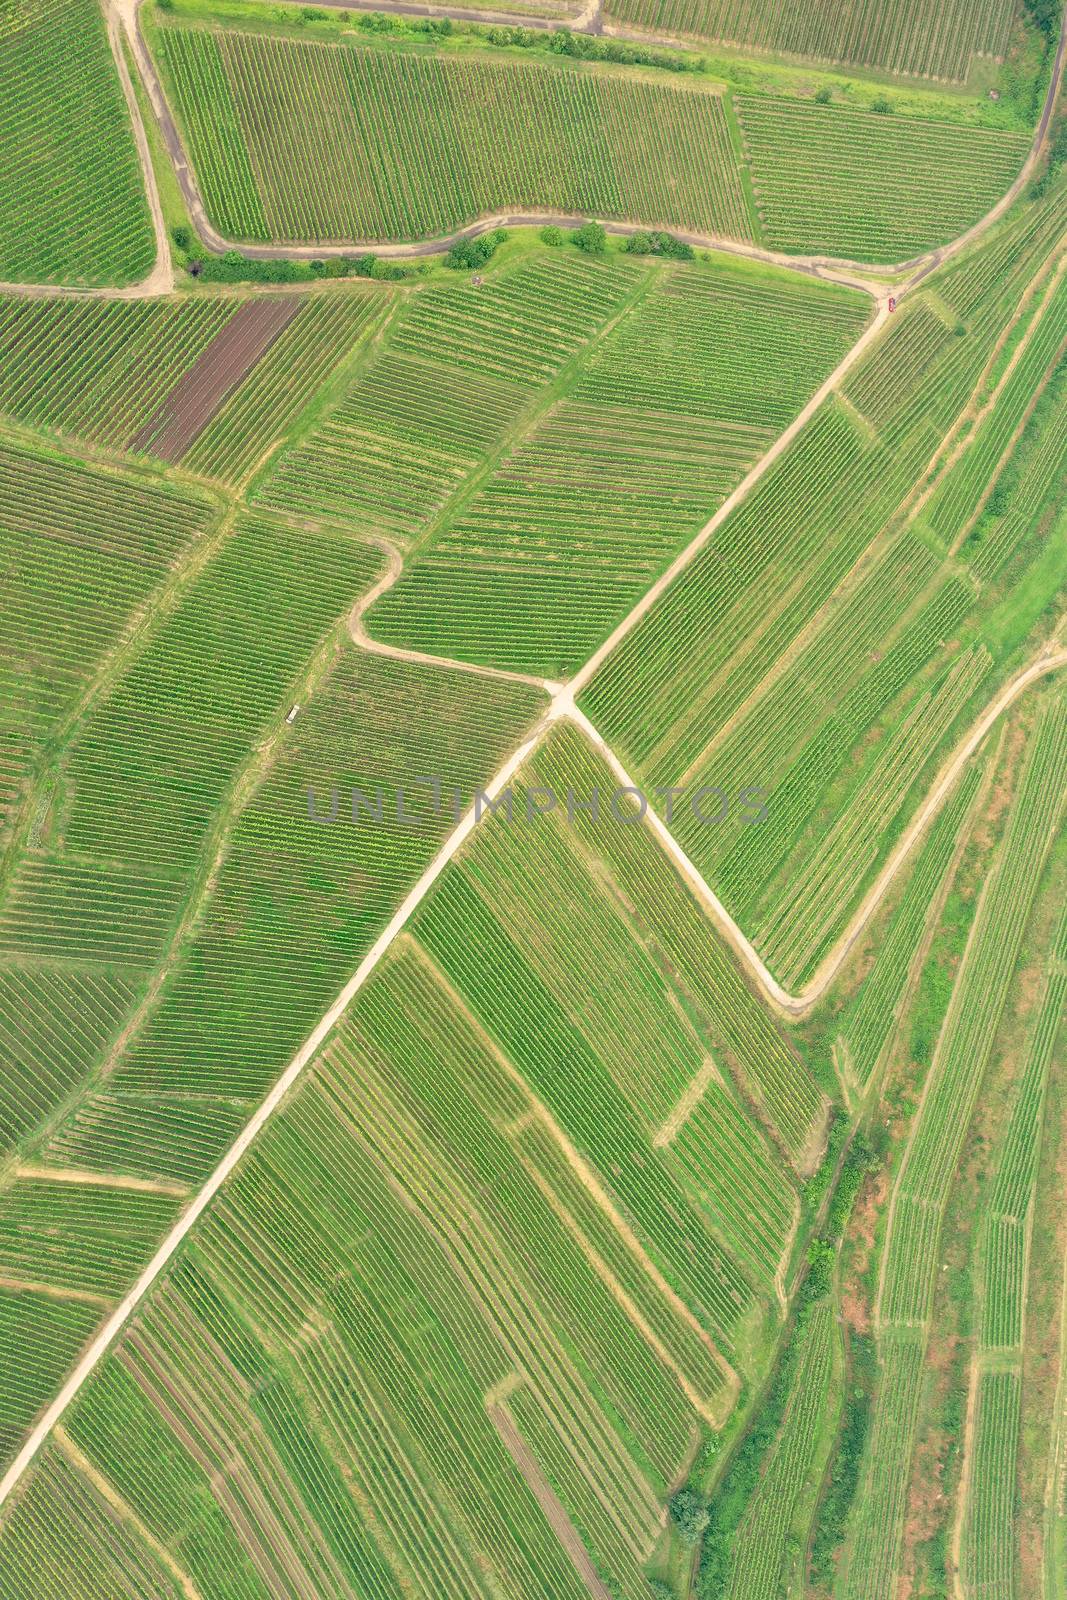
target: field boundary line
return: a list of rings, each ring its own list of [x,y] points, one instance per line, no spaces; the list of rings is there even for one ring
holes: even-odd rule
[[[406,895],[351,977],[245,1125],[241,1132],[130,1288],[103,1323],[55,1397],[44,1410],[0,1481],[0,1502],[2,1506],[49,1435],[194,1226],[285,1098],[415,911],[476,826],[477,808],[471,806]],[[536,748],[550,721],[546,712],[481,792],[489,799],[497,799]]]
[[[1008,683],[953,752],[840,937],[819,966],[809,984],[797,994],[787,992],[769,970],[760,955],[661,818],[651,807],[646,808],[645,821],[656,835],[751,976],[756,980],[763,997],[792,1018],[804,1017],[819,1001],[869,922],[927,824],[934,818],[968,760],[999,718],[1034,681],[1067,665],[1067,649],[1047,646],[1040,657]],[[574,704],[569,686],[553,700],[549,716],[569,719],[582,729],[609,765],[623,788],[640,789],[588,716]]]
[[[583,216],[532,212],[484,217],[444,238],[405,243],[347,241],[335,244],[259,246],[226,241],[209,223],[199,189],[139,24],[140,0],[114,0],[107,16],[109,36],[113,20],[123,28],[184,200],[205,248],[217,255],[235,249],[247,260],[309,260],[358,252],[390,259],[433,255],[496,228],[550,224],[572,228],[588,220]],[[680,233],[676,236],[695,247],[737,255],[860,290],[882,302],[889,288],[866,280],[861,274],[890,280],[906,272],[912,275],[895,292],[897,303],[935,269],[975,241],[1005,213],[1024,190],[1041,156],[1063,77],[1067,38],[1067,7],[1065,11],[1045,102],[1028,152],[1018,176],[990,211],[961,235],[927,253],[896,264],[869,263],[820,255],[791,255],[713,235]],[[65,297],[116,299],[152,298],[173,291],[173,272],[161,207],[157,217],[158,190],[145,133],[124,58],[119,49],[115,56],[130,110],[150,208],[161,252],[151,274],[139,284],[118,288],[0,282],[0,293],[31,298]],[[607,232],[623,236],[666,225],[653,221],[602,221]],[[597,32],[600,19],[594,12],[588,31]],[[434,7],[434,16],[447,16],[447,10]],[[536,19],[524,19],[523,25],[536,25]]]
[[[167,1549],[156,1537],[109,1480],[83,1452],[62,1426],[57,1426],[55,1433],[56,1442],[69,1461],[111,1506],[121,1520],[130,1525],[138,1536],[160,1560],[180,1587],[187,1600],[203,1600],[189,1575],[181,1568]]]
[[[38,1419],[0,1480],[0,1506],[4,1503],[50,1433],[191,1230],[289,1092],[434,884],[474,831],[481,808],[473,803],[408,892],[347,982],[118,1305],[106,1319],[56,1395]],[[678,866],[766,998],[792,1017],[805,1015],[827,987],[921,831],[940,804],[963,764],[1003,710],[1035,679],[1067,663],[1067,648],[1047,653],[1005,688],[954,756],[861,905],[838,946],[830,952],[802,997],[787,994],[657,815],[649,810],[648,818]],[[639,604],[571,681],[556,693],[534,726],[479,794],[483,804],[500,796],[557,721],[569,718],[584,729],[617,773],[628,783],[622,764],[574,701],[575,692],[666,587],[691,561],[725,517],[746,494],[880,330],[889,314],[884,300],[875,319],[781,437],[657,582],[646,605]]]
[[[143,1178],[127,1174],[51,1166],[46,1163],[16,1163],[11,1174],[15,1181],[36,1181],[124,1190],[170,1196],[182,1199],[188,1198],[191,1192],[188,1186],[177,1181]]]
[[[366,631],[365,618],[371,608],[401,577],[404,565],[402,552],[384,536],[373,535],[364,540],[384,555],[387,565],[382,576],[358,598],[349,615],[348,630],[352,641],[366,653],[421,666],[462,672],[495,680],[531,686],[553,696],[559,693],[563,686],[556,681],[509,669],[497,668],[391,644],[374,638]]]
[[[550,224],[567,227],[580,225],[586,217],[533,211],[519,214],[502,213],[480,218],[445,238],[405,242],[339,241],[284,245],[251,245],[227,240],[209,223],[201,192],[140,25],[139,12],[143,0],[113,0],[122,19],[184,197],[205,245],[216,254],[235,248],[247,260],[308,259],[357,251],[385,256],[414,257],[439,253],[459,242],[499,227]],[[868,263],[849,258],[815,254],[791,255],[720,236],[685,232],[676,235],[694,246],[733,252],[877,293],[869,283],[856,282],[851,275],[866,273],[889,279],[909,272],[914,275],[898,292],[898,297],[992,226],[1021,194],[1039,160],[1058,95],[1067,47],[1067,13],[1065,9],[1045,102],[1024,161],[1013,183],[985,215],[958,237],[917,256],[895,263]],[[642,229],[667,227],[659,221],[611,222],[601,219],[609,232],[628,235]],[[598,19],[594,13],[589,32],[596,32]],[[447,15],[447,9],[434,7],[435,16]]]

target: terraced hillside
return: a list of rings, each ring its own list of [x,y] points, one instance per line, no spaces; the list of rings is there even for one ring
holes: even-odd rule
[[[518,41],[231,4],[228,25],[179,0],[147,23],[213,216],[248,240],[438,233],[491,206],[543,205],[734,232],[736,253],[514,226],[474,268],[436,259],[271,262],[230,253],[195,274],[197,208],[165,115],[153,134],[159,194],[175,251],[134,294],[0,293],[0,1600],[902,1600],[1053,1600],[1067,1571],[1067,1014],[1067,633],[1063,492],[1067,475],[1067,181],[1057,154],[995,224],[912,275],[768,260],[766,241],[892,258],[964,228],[1013,181],[1026,140],[764,94],[757,74],[736,98],[697,71],[626,70]],[[1005,16],[901,0],[884,15],[910,32],[894,54],[865,4],[832,25],[838,50],[880,70],[959,72],[961,53],[1003,50]],[[831,20],[812,0],[792,9],[709,9],[707,27],[754,29],[749,45],[819,54]],[[890,127],[904,154],[880,183]]]
[[[60,283],[69,285],[132,282],[148,274],[155,249],[132,130],[98,0],[11,0],[0,17],[0,281]]]

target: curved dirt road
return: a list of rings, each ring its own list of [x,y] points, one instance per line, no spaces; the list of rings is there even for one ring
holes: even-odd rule
[[[449,235],[431,240],[393,244],[371,241],[326,242],[312,245],[250,245],[225,239],[209,222],[199,187],[139,23],[140,0],[113,0],[114,13],[120,16],[191,217],[204,245],[215,254],[236,249],[244,258],[252,261],[320,259],[358,253],[393,259],[411,259],[441,253],[453,245],[499,227],[551,224],[568,227],[584,222],[584,217],[535,212],[499,214],[479,219]],[[899,299],[939,265],[973,242],[999,219],[1023,191],[1039,161],[1061,85],[1067,51],[1067,11],[1065,7],[1047,95],[1025,162],[1012,185],[988,213],[957,239],[905,261],[888,265],[815,254],[791,255],[715,235],[684,233],[678,235],[695,247],[719,250],[877,292],[856,274],[890,279],[911,272],[908,282],[896,292]],[[603,223],[610,233],[627,236],[641,229],[667,226],[655,221]],[[592,6],[582,17],[583,31],[596,31],[600,13]],[[445,17],[451,14],[447,7],[433,13]]]

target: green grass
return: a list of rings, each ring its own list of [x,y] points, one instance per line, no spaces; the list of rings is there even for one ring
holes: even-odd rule
[[[155,247],[132,130],[97,0],[18,0],[0,23],[0,280],[81,285],[132,282],[145,275],[153,264]]]

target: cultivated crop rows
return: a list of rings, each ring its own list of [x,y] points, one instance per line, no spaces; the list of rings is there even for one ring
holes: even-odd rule
[[[237,822],[198,927],[152,1015],[115,1065],[107,1083],[77,1108],[48,1144],[53,1159],[129,1170],[130,1162],[189,1182],[204,1176],[224,1149],[235,1106],[246,1111],[265,1093],[340,988],[451,825],[450,803],[436,817],[416,780],[423,772],[440,776],[446,795],[454,784],[469,797],[517,741],[539,702],[531,691],[370,657],[350,646],[334,661],[324,682],[279,743],[277,759]],[[188,1138],[169,1137],[186,1096],[213,1102],[217,1115],[191,1117]],[[352,786],[363,789],[371,801],[382,787],[382,820],[353,825]],[[171,1111],[139,1155],[136,1141],[156,1104]],[[397,819],[397,790],[406,788],[406,813],[422,813],[420,826]],[[338,791],[336,822],[312,820],[308,789],[314,789],[315,817],[330,818],[333,785]],[[339,540],[311,542],[304,535],[304,549],[338,551]],[[138,843],[146,853],[166,847],[163,833]],[[351,559],[368,560],[358,545]]]
[[[884,826],[938,750],[1006,643],[1002,632],[984,646],[973,584],[957,570],[942,569],[918,536],[901,538],[899,511],[976,387],[1021,294],[1057,242],[1064,214],[1058,197],[992,244],[1016,299],[979,257],[982,293],[970,296],[966,277],[950,278],[949,290],[969,318],[957,334],[934,302],[912,302],[848,377],[844,397],[829,400],[668,590],[607,659],[582,697],[580,707],[648,789],[706,782],[731,792],[754,784],[772,791],[765,824],[702,827],[685,809],[675,823],[681,840],[732,912],[770,941],[794,981],[811,972],[886,848]],[[877,805],[854,804],[863,784],[878,786]],[[808,875],[809,912],[795,899],[796,884]],[[900,759],[890,786],[879,781],[895,750]],[[906,734],[908,716],[923,730],[916,742]],[[945,648],[971,638],[964,652]],[[884,830],[875,838],[875,810]]]
[[[984,1066],[989,1053],[1049,843],[1061,818],[1067,781],[1067,708],[1061,700],[1050,700],[1034,737],[996,870],[976,916],[967,955],[936,1052],[924,1105],[898,1181],[894,1219],[887,1244],[880,1315],[885,1326],[921,1325],[928,1315],[936,1246],[943,1208]]]
[[[78,1300],[60,1300],[32,1290],[3,1287],[0,1291],[0,1358],[5,1376],[0,1414],[0,1460],[6,1464],[19,1444],[28,1425],[65,1375],[75,1355],[91,1331],[98,1314],[96,1308]]]
[[[223,299],[118,301],[95,300],[19,299],[0,300],[0,409],[21,422],[123,449],[177,381],[233,315],[239,303]]]
[[[302,443],[283,454],[256,494],[261,503],[291,513],[381,532],[407,540],[427,525],[511,427],[539,400],[539,393],[625,303],[641,281],[634,269],[561,261],[557,266],[535,261],[478,288],[463,283],[425,292],[403,308],[385,346],[356,374],[340,401]]]
[[[154,259],[154,243],[134,141],[101,10],[95,0],[23,0],[8,9],[0,26],[0,161],[0,280],[81,284],[134,281],[148,272]]]
[[[860,1489],[852,1550],[843,1593],[847,1600],[883,1600],[895,1593],[911,1459],[918,1409],[918,1376],[922,1369],[945,1205],[996,1032],[1050,844],[1061,821],[1067,781],[1067,703],[1050,696],[1039,715],[991,877],[985,886],[936,1049],[930,1075],[893,1195],[878,1304],[881,1379]],[[907,1350],[909,1379],[897,1369],[898,1358]]]
[[[980,1339],[983,1348],[993,1350],[1022,1350],[1025,1272],[1039,1157],[1045,1092],[1067,1000],[1067,977],[1054,952],[1049,961],[1046,983],[1011,1118],[1001,1146],[997,1174],[988,1202]]]
[[[215,512],[205,501],[159,482],[94,469],[67,457],[41,453],[20,444],[0,442],[0,564],[8,575],[0,638],[0,827],[16,799],[41,747],[176,558],[205,529]]]
[[[797,1500],[809,1481],[815,1462],[820,1428],[829,1402],[836,1334],[832,1305],[825,1301],[813,1307],[804,1334],[802,1347],[781,1431],[768,1455],[765,1469],[739,1530],[732,1555],[728,1600],[766,1600],[780,1592]]]
[[[960,1546],[960,1574],[965,1595],[1009,1597],[1016,1594],[1016,1547],[1017,1465],[1022,1394],[1022,1375],[1016,1370],[991,1370],[979,1373],[973,1422],[974,1434],[967,1490],[968,1499]]]
[[[1067,441],[1067,359],[1062,358],[1024,428],[1012,458],[995,482],[994,491],[1001,486],[1010,497],[1006,510],[989,501],[977,526],[963,546],[963,555],[981,582],[993,581],[1024,545],[1036,527],[1039,533],[1057,516],[1064,499]]]
[[[647,829],[634,826],[599,827],[577,810],[571,823],[594,858],[601,857],[623,896],[634,908],[659,963],[678,973],[680,983],[700,1014],[717,1060],[734,1072],[796,1164],[803,1164],[823,1119],[824,1105],[812,1076],[741,979],[731,958]],[[580,737],[568,729],[539,751],[534,767],[540,781],[565,796],[568,786],[587,796],[595,786],[611,791],[611,775]],[[676,1139],[674,1153],[697,1170],[713,1169],[721,1157],[715,1152],[716,1127],[700,1116],[691,1117]],[[751,1213],[768,1212],[776,1203],[765,1193]]]
[[[249,469],[319,385],[329,369],[374,322],[386,302],[371,290],[307,295],[287,305],[291,317],[249,372],[240,348],[226,354],[220,341],[250,313],[278,302],[218,298],[127,301],[0,299],[0,411],[22,422],[117,449],[158,453],[162,420],[168,402],[187,412],[196,399],[209,416],[198,424],[195,443],[181,446],[180,455],[196,470],[231,483]],[[192,396],[183,392],[183,381],[193,387]],[[217,370],[202,371],[210,359]]]
[[[602,1116],[618,1100],[621,1121],[636,1113],[646,1142],[659,1149],[698,1201],[708,1209],[722,1238],[766,1291],[771,1288],[793,1217],[796,1196],[776,1171],[769,1154],[717,1073],[708,1081],[689,1115],[674,1129],[672,1115],[692,1082],[706,1079],[707,1044],[678,1009],[678,997],[651,954],[637,943],[633,922],[597,888],[599,876],[592,862],[576,847],[570,827],[551,819],[539,826],[485,827],[463,870],[484,907],[503,921],[532,973],[570,1017],[586,1045],[609,1069],[611,1087],[599,1104]],[[700,1161],[705,1139],[716,1147],[715,1163]],[[650,1058],[658,1062],[654,1079],[647,1072]]]
[[[746,239],[753,233],[722,101],[716,93],[620,76],[466,57],[441,57],[306,43],[280,37],[172,28],[161,32],[162,54],[211,218],[228,237],[327,240],[407,239],[445,234],[481,215],[527,207],[615,216]]]
[[[390,642],[553,677],[577,667],[730,491],[808,396],[817,377],[853,335],[863,312],[852,296],[792,289],[724,267],[712,274],[691,269],[661,276],[589,352],[570,394],[504,457],[494,474],[445,518],[396,585],[369,614],[371,634]],[[787,352],[780,317],[787,311],[796,340]]]
[[[889,1040],[932,907],[943,885],[964,822],[980,781],[980,767],[969,767],[947,805],[935,821],[914,864],[899,905],[881,940],[870,972],[841,1023],[841,1036],[851,1068],[861,1085],[866,1086]]]
[[[1063,354],[1064,343],[1067,338],[1067,273],[1055,280],[1034,330],[988,415],[970,439],[956,463],[943,479],[923,514],[946,548],[954,547],[965,534],[992,484],[1003,456]]]
[[[792,54],[904,74],[960,81],[966,78],[973,54],[1004,56],[1013,14],[1010,0],[893,0],[883,4],[863,0],[844,8],[830,0],[609,0],[608,12],[621,21],[655,32],[706,37],[747,49]]]
[[[362,294],[349,286],[344,293],[303,294],[301,309],[237,390],[229,397],[183,457],[185,467],[230,485],[238,483],[261,459],[286,426],[314,396],[334,366],[377,326],[388,305],[383,296],[372,290]]]
[[[1026,154],[1026,136],[917,121],[782,98],[738,96],[735,101],[766,242],[786,251],[824,252],[860,260],[894,262],[917,255],[943,239],[958,235],[985,214],[1016,177]]]
[[[74,1448],[117,1489],[149,1535],[199,1592],[258,1596],[287,1575],[329,1598],[407,1592],[466,1597],[500,1591],[579,1598],[582,1587],[526,1483],[531,1469],[510,1453],[503,1424],[510,1420],[627,1600],[649,1596],[640,1568],[659,1526],[659,1497],[688,1447],[693,1411],[679,1383],[723,1385],[711,1349],[580,1181],[585,1210],[571,1215],[569,1194],[546,1188],[523,1149],[538,1127],[527,1091],[408,941],[373,978],[313,1077],[259,1144],[177,1268],[92,1383],[66,1424]],[[582,1231],[590,1205],[615,1242],[609,1266]],[[41,1528],[21,1529],[0,1554],[0,1584]],[[641,1297],[642,1316],[625,1311],[616,1273]],[[426,1387],[425,1367],[445,1362],[449,1382]],[[647,1333],[646,1311],[655,1328],[676,1334],[669,1347]]]

